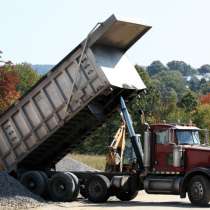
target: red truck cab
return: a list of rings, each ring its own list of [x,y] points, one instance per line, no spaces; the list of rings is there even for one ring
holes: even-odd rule
[[[210,147],[207,145],[201,143],[200,134],[199,136],[200,130],[198,127],[192,126],[184,126],[169,124],[158,124],[156,125],[151,125],[151,130],[153,145],[153,155],[154,153],[153,159],[152,170],[156,172],[165,173],[185,173],[191,170],[196,167],[210,167]]]
[[[210,147],[206,144],[201,144],[201,140],[199,134],[201,130],[198,127],[192,126],[172,124],[156,124],[150,126],[149,131],[145,132],[144,147],[144,163],[147,174],[144,180],[144,188],[147,193],[179,194],[181,197],[185,197],[187,192],[190,200],[193,204],[200,205],[206,205],[210,200],[210,151]]]

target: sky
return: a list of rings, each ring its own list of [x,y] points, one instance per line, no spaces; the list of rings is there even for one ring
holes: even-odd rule
[[[101,0],[36,0],[0,0],[0,49],[3,53],[2,57],[6,60],[10,60],[15,63],[27,62],[33,64],[56,64],[86,37],[88,33],[96,23],[106,20],[112,13],[119,17],[133,19],[140,23],[152,26],[152,29],[127,52],[129,58],[132,63],[145,66],[150,64],[153,60],[159,60],[165,64],[172,60],[182,60],[196,68],[204,64],[210,64],[210,0]]]

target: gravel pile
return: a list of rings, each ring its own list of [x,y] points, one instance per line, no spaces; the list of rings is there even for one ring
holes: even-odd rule
[[[7,210],[22,209],[26,209],[40,206],[44,204],[44,202],[41,198],[27,190],[20,182],[9,175],[5,172],[1,172],[0,175],[0,210]]]
[[[27,189],[17,180],[5,172],[0,172],[0,210],[21,210],[25,209],[38,207],[43,205],[46,203],[43,199],[36,195],[31,192]],[[56,168],[57,171],[97,171],[93,168],[92,168],[85,164],[73,159],[68,156],[67,156],[57,163]]]
[[[68,156],[65,157],[56,164],[56,171],[97,171],[97,170],[79,161],[73,159]]]

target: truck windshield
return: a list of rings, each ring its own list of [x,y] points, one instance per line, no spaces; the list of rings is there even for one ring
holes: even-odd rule
[[[178,144],[187,144],[191,145],[196,144],[200,144],[199,134],[197,130],[176,130],[176,135],[178,142]]]

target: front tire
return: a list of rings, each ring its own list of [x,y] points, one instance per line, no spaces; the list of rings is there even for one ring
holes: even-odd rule
[[[200,206],[207,206],[210,200],[210,181],[205,177],[201,175],[197,175],[193,177],[192,177],[189,183],[188,190],[188,195],[189,199],[193,205]]]

